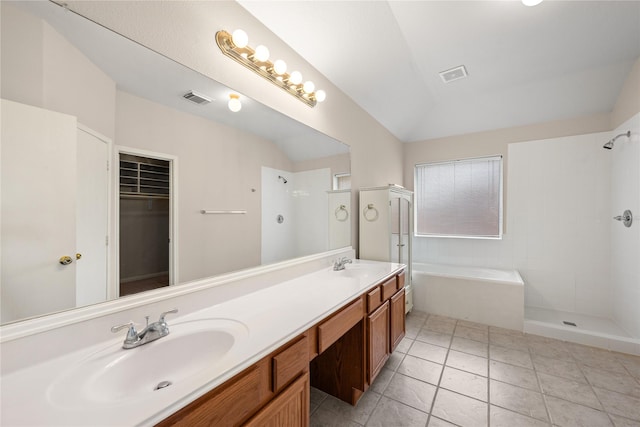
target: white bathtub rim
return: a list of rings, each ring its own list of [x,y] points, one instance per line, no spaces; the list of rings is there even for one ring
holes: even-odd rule
[[[472,267],[444,264],[422,263],[412,263],[412,270],[413,274],[419,274],[429,276],[435,276],[447,278],[496,283],[517,286],[524,286],[524,282],[518,270],[507,270],[479,267]],[[487,272],[498,273],[497,275],[491,275],[487,277]]]

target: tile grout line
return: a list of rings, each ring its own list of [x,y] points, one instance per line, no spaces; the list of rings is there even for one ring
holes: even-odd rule
[[[549,409],[547,400],[547,396],[544,392],[538,371],[532,357],[533,353],[531,347],[527,346],[527,350],[532,364],[538,387],[540,394],[541,394],[545,409],[545,412],[550,425],[554,425],[554,421],[552,417]]]
[[[490,397],[491,388],[491,332],[489,327],[487,327],[487,426],[490,427],[491,423],[491,415],[490,417],[491,409],[491,395]]]
[[[427,427],[431,421],[433,409],[435,405],[436,399],[440,390],[440,386],[446,365],[447,360],[451,349],[451,346],[455,332],[456,327],[457,328],[458,321],[456,318],[455,321],[454,328],[450,335],[446,354],[442,364],[442,368],[441,371],[433,398],[429,411],[427,422]]]
[[[573,352],[569,349],[569,353],[572,359],[576,365],[586,381],[592,393],[593,393],[601,407],[603,412],[607,415],[607,417],[610,421],[612,426],[615,426],[615,423],[610,414],[607,410],[605,406],[596,392],[595,393],[594,387],[591,381],[585,373],[583,369],[583,364],[575,356]],[[625,370],[627,369],[621,364]],[[584,365],[585,366],[589,365]]]

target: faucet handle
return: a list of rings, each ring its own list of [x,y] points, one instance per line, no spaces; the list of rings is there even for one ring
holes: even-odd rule
[[[123,329],[128,328],[127,336],[126,337],[125,341],[136,341],[138,338],[138,334],[135,328],[135,325],[133,321],[120,325],[114,326],[110,329],[112,333],[116,333]]]
[[[179,309],[175,308],[174,309],[161,313],[159,320],[160,323],[165,323],[165,316],[168,314],[174,314],[178,312],[178,310]]]

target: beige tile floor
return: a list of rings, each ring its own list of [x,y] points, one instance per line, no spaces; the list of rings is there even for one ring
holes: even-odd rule
[[[507,427],[530,426],[593,426],[640,427],[640,357],[622,354],[481,324],[413,311],[407,316],[407,334],[372,386],[363,396],[357,406],[353,407],[317,389],[311,388],[311,426],[381,426],[385,427],[408,426],[503,426]]]

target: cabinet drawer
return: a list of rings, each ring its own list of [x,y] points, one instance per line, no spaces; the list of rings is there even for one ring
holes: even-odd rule
[[[404,287],[405,283],[405,273],[403,272],[397,276],[397,290],[398,290]]]
[[[292,380],[308,368],[309,354],[309,344],[306,336],[302,336],[297,342],[273,357],[272,361],[273,377],[273,391],[277,393]]]
[[[296,381],[278,396],[258,412],[244,427],[305,427],[309,425],[309,374],[307,373]]]
[[[371,313],[376,309],[382,304],[382,297],[381,299],[382,294],[379,286],[378,286],[367,294],[367,313]]]
[[[328,320],[322,323],[318,328],[318,352],[322,353],[355,325],[363,319],[364,309],[363,299],[359,298],[337,314]]]
[[[396,278],[395,276],[385,282],[381,285],[382,293],[382,301],[385,301],[391,297],[396,291]]]
[[[194,402],[158,424],[157,426],[183,426],[187,427],[221,425],[238,425],[252,414],[260,403],[260,370],[255,366],[248,371],[240,374],[218,388]]]

